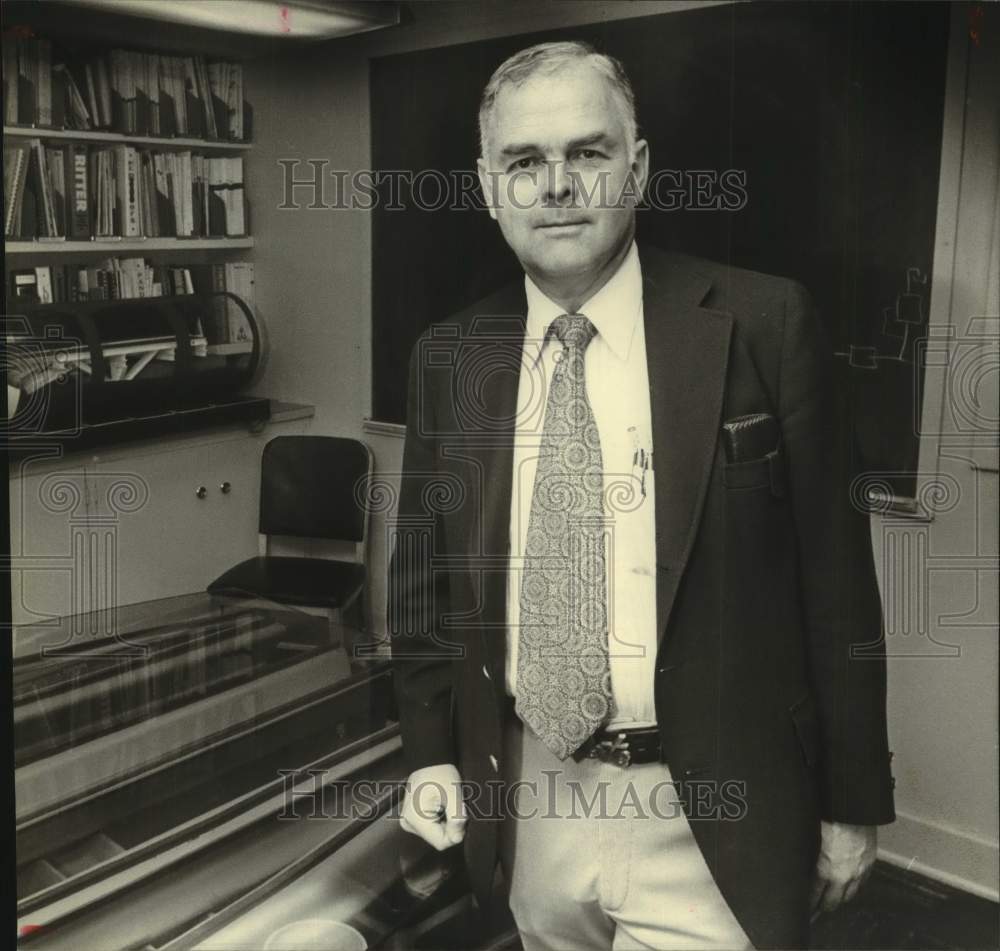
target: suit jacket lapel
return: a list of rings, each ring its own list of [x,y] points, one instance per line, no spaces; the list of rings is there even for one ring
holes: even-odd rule
[[[731,315],[700,306],[713,284],[684,257],[640,251],[643,274],[643,307],[651,406],[655,500],[657,575],[657,640],[662,641],[695,537],[712,469],[722,410],[732,323]]]

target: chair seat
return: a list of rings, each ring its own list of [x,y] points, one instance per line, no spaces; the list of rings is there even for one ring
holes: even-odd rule
[[[209,593],[220,593],[231,590],[248,593],[280,603],[336,608],[341,607],[355,595],[365,583],[366,573],[364,566],[356,563],[305,557],[275,556],[259,556],[245,560],[227,571],[208,586]]]

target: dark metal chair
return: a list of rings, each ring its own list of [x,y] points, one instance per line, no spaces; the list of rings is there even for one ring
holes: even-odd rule
[[[364,631],[369,629],[368,566],[369,487],[373,470],[373,456],[368,446],[357,439],[322,436],[277,436],[266,444],[262,454],[259,517],[260,553],[231,568],[207,586],[208,592],[247,594],[285,604],[321,609],[330,620],[344,620],[346,610],[355,605],[360,608],[358,626]],[[345,542],[354,551],[351,558],[271,554],[275,536]]]

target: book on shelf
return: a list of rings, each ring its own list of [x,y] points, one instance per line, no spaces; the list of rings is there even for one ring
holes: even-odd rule
[[[2,71],[4,114],[4,125],[10,125],[18,123],[18,79],[17,56],[17,37],[13,32],[5,29],[2,33]]]
[[[16,36],[16,61],[18,72],[17,94],[18,100],[17,121],[22,124],[34,124],[38,118],[38,101],[37,80],[38,64],[37,41],[30,37]]]
[[[86,65],[88,76],[88,83],[92,91],[91,94],[94,98],[94,106],[93,113],[98,123],[97,128],[111,129],[112,125],[111,84],[105,57],[98,57]]]
[[[36,41],[37,61],[35,68],[35,77],[37,93],[36,102],[36,120],[39,125],[52,125],[51,51],[51,42],[41,38]]]
[[[30,156],[30,145],[25,141],[13,142],[4,144],[4,232],[6,237],[18,232],[20,227],[24,190]]]
[[[254,268],[253,262],[228,262],[193,266],[189,269],[193,288],[196,293],[207,294],[225,291],[234,294],[244,302],[253,315],[255,311]],[[238,304],[228,298],[219,297],[213,300],[213,306],[205,330],[209,344],[222,346],[235,345],[233,352],[238,352],[239,348],[249,349],[252,344],[252,335],[244,314]]]
[[[35,269],[36,273],[39,304],[47,304],[53,302],[53,293],[51,271],[49,266],[40,266]]]
[[[106,144],[65,143],[49,146],[39,137],[4,144],[4,235],[27,239],[60,240],[69,237],[76,240],[151,237],[230,237],[246,235],[248,228],[242,157],[208,157],[190,150],[164,151],[122,143]]]
[[[67,232],[68,212],[68,205],[66,198],[65,161],[66,157],[64,149],[59,148],[45,149],[48,177],[48,185],[50,190],[53,215],[52,223],[55,230],[55,236],[65,236]]]
[[[34,268],[14,270],[10,276],[11,284],[11,295],[13,307],[16,307],[18,303],[39,303],[37,275]]]
[[[226,268],[226,289],[241,299],[253,313],[255,305],[254,267],[252,262],[228,262],[223,265],[215,265]],[[243,313],[233,301],[227,299],[227,343],[244,344],[249,346],[252,342],[251,330]]]
[[[240,297],[253,312],[254,304],[254,271],[252,262],[230,262],[226,264],[192,264],[182,266],[151,261],[139,256],[107,257],[98,263],[49,265],[11,271],[9,278],[9,300],[25,303],[64,303],[171,296],[228,291]],[[241,309],[230,300],[220,298],[214,302],[215,308],[212,326],[213,343],[250,343],[250,330]]]
[[[49,266],[50,276],[52,287],[52,302],[68,300],[68,286],[67,288],[68,277],[67,268],[60,266]]]
[[[66,64],[60,63],[53,67],[53,74],[59,74],[66,89],[66,99],[65,103],[66,117],[64,124],[70,128],[83,130],[93,128],[90,110],[75,77]]]
[[[241,156],[208,159],[208,235],[240,236],[246,233],[245,200],[243,181],[243,161]]]
[[[66,124],[66,102],[69,92],[65,73],[57,68],[59,64],[53,62],[53,47],[50,39],[17,34],[5,27],[2,52],[3,58],[4,124],[42,125],[60,128]]]
[[[140,220],[141,214],[140,200],[141,196],[138,179],[138,151],[132,146],[121,144],[114,147],[117,168],[116,183],[119,201],[122,212],[122,237],[139,237],[142,233]]]
[[[66,146],[66,157],[67,193],[70,197],[70,205],[67,216],[67,236],[77,240],[87,239],[90,235],[90,211],[88,155],[86,147],[75,143],[71,143]]]
[[[56,298],[54,292],[54,285],[58,282],[53,277],[50,266],[37,266],[39,267],[21,269],[11,272],[10,281],[11,306],[15,308],[20,304],[45,304],[52,303]]]
[[[217,129],[226,131],[224,136],[220,132],[220,137],[243,140],[243,111],[239,105],[243,100],[243,80],[242,67],[240,63],[225,61],[214,61],[207,64],[207,68],[211,98]]]
[[[157,135],[155,129],[159,128],[158,116],[154,122],[152,90],[149,85],[149,64],[152,54],[130,53],[130,58],[134,80],[137,132],[141,135]]]
[[[4,122],[9,125],[31,125],[87,131],[103,129],[135,136],[185,136],[224,141],[249,141],[252,128],[252,108],[244,96],[242,63],[207,58],[202,55],[171,55],[115,48],[83,56],[66,56],[46,37],[20,35],[5,24],[3,56]]]
[[[5,196],[5,203],[20,205],[20,221],[12,224],[20,230],[16,233],[37,237],[60,237],[60,231],[57,220],[48,151],[39,139],[30,139],[26,174],[23,180],[23,194]]]

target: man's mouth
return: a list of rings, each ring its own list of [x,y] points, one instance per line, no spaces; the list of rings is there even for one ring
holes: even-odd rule
[[[558,229],[569,228],[583,225],[589,223],[587,219],[572,219],[544,222],[538,225],[537,228],[546,230],[553,229]]]

